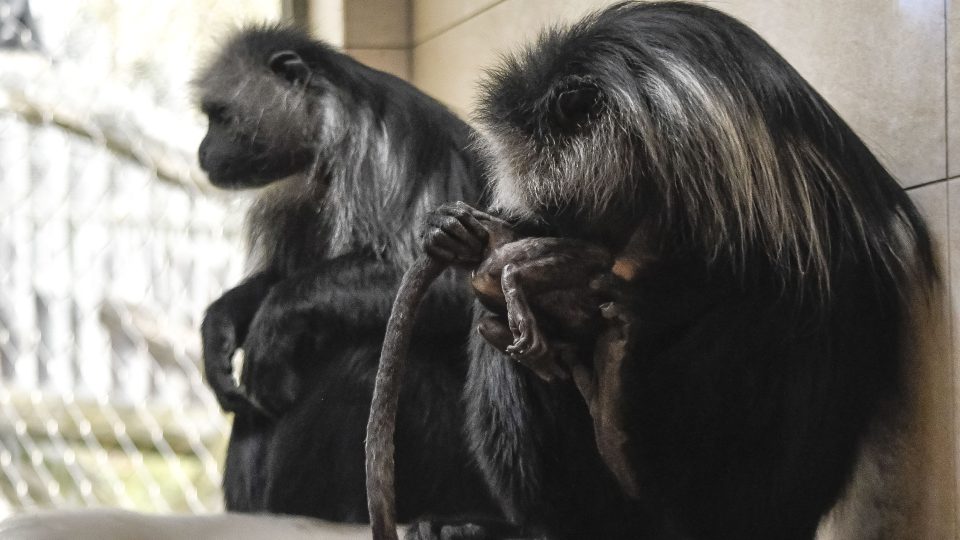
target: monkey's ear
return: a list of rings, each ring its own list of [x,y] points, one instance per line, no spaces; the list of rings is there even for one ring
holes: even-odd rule
[[[291,83],[306,83],[310,77],[310,69],[296,52],[287,50],[274,53],[269,60],[269,66],[272,71],[286,80]]]

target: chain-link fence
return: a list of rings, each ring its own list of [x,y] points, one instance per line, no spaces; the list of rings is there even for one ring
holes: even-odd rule
[[[241,276],[241,202],[209,189],[196,171],[193,156],[204,126],[190,104],[188,83],[198,57],[238,20],[276,18],[279,0],[46,0],[0,0],[0,517],[30,507],[116,506],[149,511],[210,511],[220,509],[220,462],[229,425],[200,377],[198,326],[205,306]]]

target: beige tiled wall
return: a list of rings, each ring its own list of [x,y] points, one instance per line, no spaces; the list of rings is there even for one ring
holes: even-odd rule
[[[907,186],[946,178],[946,102],[944,28],[944,0],[915,0],[895,2],[872,0],[807,0],[720,0],[703,2],[744,19],[782,53],[831,102]],[[492,66],[503,52],[513,50],[536,35],[542,26],[570,21],[591,10],[611,2],[604,0],[537,0],[467,1],[414,0],[413,82],[463,115],[472,112],[477,82],[486,66]],[[475,8],[472,16],[466,4]]]
[[[344,46],[345,52],[361,62],[407,80],[411,78],[411,0],[344,0],[343,5]]]
[[[348,48],[343,51],[359,62],[409,81],[411,72],[410,54],[409,49],[387,49],[365,48]]]
[[[959,538],[957,518],[960,514],[960,455],[960,331],[960,0],[699,0],[743,19],[780,51],[846,119],[909,190],[927,218],[939,243],[945,280],[942,326],[931,321],[922,334],[927,355],[918,365],[921,448],[923,496],[915,538]],[[544,25],[571,21],[591,10],[613,2],[606,0],[412,0],[412,82],[464,116],[469,116],[483,69],[494,64],[500,55],[533,38]]]
[[[725,0],[706,3],[741,18],[756,30],[790,61],[825,97],[866,141],[905,186],[946,178],[944,0],[879,1],[875,0],[811,0],[800,2],[793,0]]]
[[[946,242],[948,246],[946,268],[950,298],[949,304],[951,308],[950,317],[951,323],[952,343],[954,403],[954,415],[955,425],[960,424],[960,176],[950,180],[946,185],[948,204],[945,217],[947,223]],[[954,432],[955,449],[960,449],[960,426]],[[960,452],[954,459],[956,475],[960,476]],[[956,516],[960,516],[960,493],[956,498]],[[960,523],[956,527],[960,531]]]
[[[947,113],[948,130],[947,134],[948,146],[948,166],[949,176],[954,177],[960,176],[960,0],[945,0],[947,7]]]
[[[476,0],[455,0],[456,10],[442,0],[413,0],[414,16],[413,81],[417,86],[445,103],[461,115],[468,116],[473,107],[476,84],[484,68],[494,65],[502,52],[511,50],[534,37],[544,25],[572,20],[605,3],[597,0]],[[418,27],[433,18],[429,15],[436,5],[444,5],[443,9],[437,11],[440,22],[428,25],[431,31],[421,31]],[[473,14],[465,6],[474,6]]]
[[[484,10],[498,3],[500,0],[415,0],[413,4],[413,40],[415,44],[420,44],[475,16]]]

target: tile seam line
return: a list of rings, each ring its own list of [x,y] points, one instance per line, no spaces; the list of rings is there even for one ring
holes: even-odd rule
[[[401,46],[395,47],[378,47],[356,46],[345,46],[341,47],[343,51],[352,50],[375,51],[398,51],[403,52],[412,50],[410,48]]]
[[[456,28],[476,17],[482,14],[507,1],[508,0],[498,0],[476,12],[459,19],[454,20],[453,22],[443,27],[428,35],[419,41],[412,39],[412,44],[410,48],[414,49],[428,42],[433,40],[447,32]]]
[[[951,180],[960,178],[960,177],[954,178],[944,177],[946,178],[942,178],[923,182],[903,188],[904,191],[911,191],[916,190],[934,185],[941,183],[948,182]]]
[[[944,101],[945,123],[944,127],[945,145],[945,175],[949,178],[951,173],[950,152],[950,104],[949,100],[950,86],[949,71],[950,49],[949,44],[950,26],[950,0],[943,0],[944,32]]]
[[[946,203],[946,245],[943,278],[946,285],[947,311],[947,334],[949,351],[947,355],[951,369],[954,395],[952,413],[952,421],[955,432],[953,437],[954,467],[954,478],[953,498],[954,514],[953,531],[956,536],[960,531],[960,520],[958,520],[956,510],[960,510],[960,464],[960,418],[960,388],[957,384],[958,378],[957,374],[958,366],[956,360],[957,337],[956,324],[956,311],[953,306],[954,296],[954,290],[957,285],[951,278],[953,273],[952,266],[955,262],[953,255],[953,238],[951,212],[952,208],[951,185],[953,181],[948,181],[945,186]]]
[[[958,378],[957,374],[958,366],[955,358],[957,345],[956,317],[957,313],[952,304],[954,297],[954,288],[958,285],[951,280],[953,272],[952,265],[958,261],[954,261],[953,252],[953,238],[951,194],[953,182],[948,181],[944,187],[947,201],[946,210],[946,250],[944,263],[946,267],[944,274],[947,290],[948,307],[947,316],[947,334],[949,342],[950,352],[948,356],[953,380],[954,404],[952,411],[954,435],[953,440],[954,461],[953,504],[953,521],[952,526],[954,535],[960,534],[960,523],[957,512],[960,508],[960,457],[958,453],[960,442],[960,412],[958,408],[960,389],[957,385]],[[943,0],[944,30],[944,89],[945,123],[944,131],[945,141],[945,170],[948,180],[951,172],[950,137],[950,62],[951,0]]]

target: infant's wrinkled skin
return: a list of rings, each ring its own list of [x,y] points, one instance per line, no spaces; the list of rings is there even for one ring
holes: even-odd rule
[[[509,222],[460,202],[441,206],[428,217],[427,228],[423,234],[425,252],[446,263],[472,267],[471,285],[479,301],[494,314],[481,319],[477,329],[492,344],[532,370],[547,382],[556,377],[567,378],[569,374],[560,362],[560,351],[550,346],[545,331],[546,327],[562,349],[591,341],[595,337],[601,320],[599,307],[604,301],[604,293],[598,283],[611,283],[612,270],[617,264],[606,248],[584,240],[546,236],[523,236]]]

